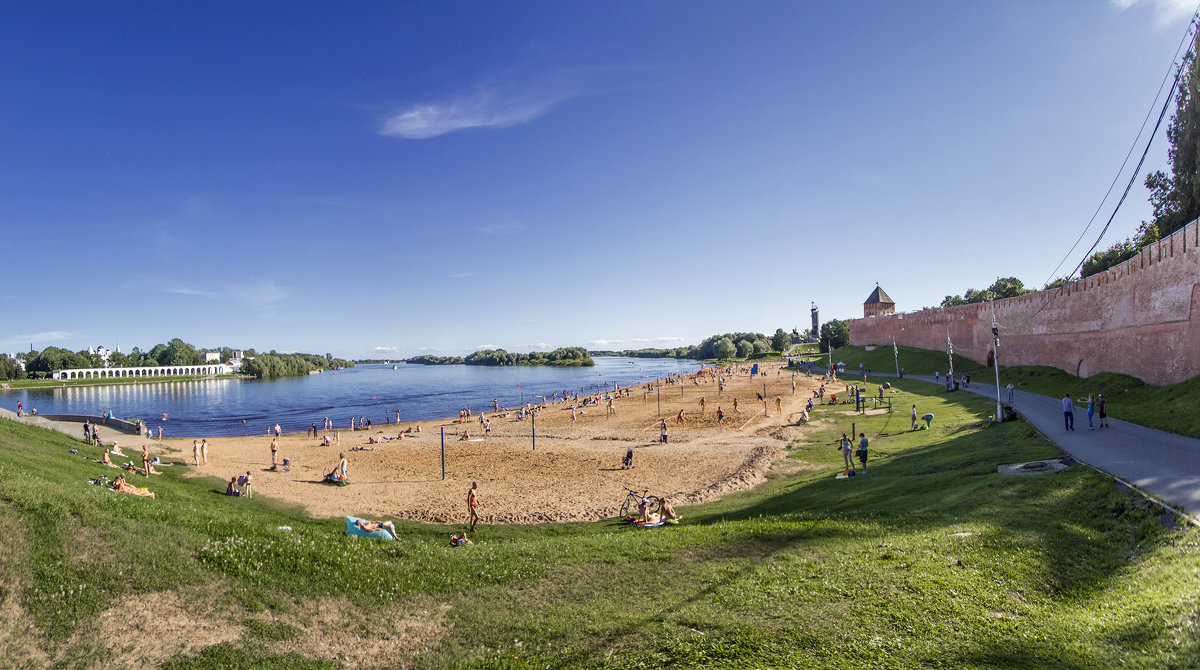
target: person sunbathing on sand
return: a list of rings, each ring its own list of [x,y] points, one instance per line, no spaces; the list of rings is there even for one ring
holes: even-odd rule
[[[376,522],[359,519],[354,524],[367,533],[372,533],[384,530],[391,534],[393,539],[398,540],[398,534],[392,522]]]
[[[351,451],[374,451],[373,447],[355,446],[351,447]],[[376,442],[370,442],[373,444]]]

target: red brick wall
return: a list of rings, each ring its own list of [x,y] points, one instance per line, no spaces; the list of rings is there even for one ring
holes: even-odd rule
[[[1058,289],[994,302],[1001,334],[1000,365],[1050,365],[1084,378],[1105,371],[1125,373],[1157,385],[1176,383],[1200,374],[1200,228],[1195,221],[1169,237],[1142,249],[1139,255],[1107,271]],[[948,333],[956,352],[983,363],[992,347],[991,326],[992,304],[979,304],[851,320],[850,343],[854,345],[889,344],[894,336],[898,344],[945,351]]]

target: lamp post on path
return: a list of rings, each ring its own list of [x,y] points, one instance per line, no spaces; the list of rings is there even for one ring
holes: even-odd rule
[[[995,369],[996,389],[996,422],[1002,422],[1003,418],[1001,397],[999,373],[999,366],[998,355],[999,339],[998,326],[995,319],[994,307],[993,305],[992,322],[992,333],[994,342],[993,355],[993,364]]]

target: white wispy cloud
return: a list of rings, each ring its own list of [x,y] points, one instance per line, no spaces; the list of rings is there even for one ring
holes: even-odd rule
[[[372,351],[379,352],[393,352],[398,351],[399,348],[394,346],[375,346]]]
[[[475,273],[471,271],[465,271],[467,272],[462,272],[449,275],[449,278],[453,279],[466,278],[471,276]]]
[[[522,231],[523,227],[517,223],[507,222],[505,223],[476,226],[475,230],[481,234],[490,235],[516,234]]]
[[[474,348],[476,351],[491,350],[495,350],[500,348],[496,345],[490,344],[486,344],[484,345],[479,345]]]
[[[397,111],[384,120],[379,131],[382,135],[407,139],[426,139],[457,131],[475,128],[503,128],[530,122],[546,113],[556,105],[576,95],[570,87],[540,83],[515,87],[481,86],[472,93],[449,100],[416,104]]]
[[[682,337],[672,336],[661,336],[652,338],[634,338],[612,339],[599,339],[588,342],[589,345],[598,346],[607,346],[617,344],[654,344],[677,343],[685,343],[686,339]]]
[[[1178,20],[1189,17],[1196,11],[1196,3],[1192,0],[1111,0],[1112,4],[1123,11],[1135,6],[1149,6],[1153,8],[1154,18],[1158,27],[1162,28]]]
[[[14,345],[20,345],[27,346],[31,344],[38,346],[38,342],[52,342],[66,340],[76,336],[68,331],[45,331],[31,334],[19,334],[10,336],[4,339],[0,339],[0,347],[6,347]]]
[[[550,344],[542,342],[526,344],[518,344],[514,347],[519,350],[544,350],[553,349],[554,347]]]
[[[157,289],[161,292],[182,295],[191,295],[211,298],[217,295],[211,291],[204,290],[191,287],[181,286],[174,286]]]

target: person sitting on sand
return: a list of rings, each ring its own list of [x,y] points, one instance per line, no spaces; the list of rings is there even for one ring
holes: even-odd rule
[[[392,522],[376,522],[359,519],[354,524],[367,533],[372,533],[380,531],[387,531],[391,535],[393,539],[398,540],[398,534]]]
[[[457,547],[467,545],[472,545],[473,543],[468,537],[465,531],[460,535],[456,535],[452,534],[450,540],[449,545],[452,547]]]
[[[340,462],[333,470],[326,474],[326,477],[344,480],[347,480],[348,463],[344,453],[339,454]]]
[[[800,423],[808,423],[809,419],[809,413],[807,409],[803,409],[801,413],[800,418]]]
[[[459,441],[469,441],[470,437],[468,432],[464,431],[460,437],[459,436]]]
[[[680,520],[682,517],[676,513],[672,506],[667,499],[663,498],[661,505],[661,511],[663,516],[668,519]]]
[[[379,441],[374,437],[370,437],[368,441],[368,444],[379,444]]]

